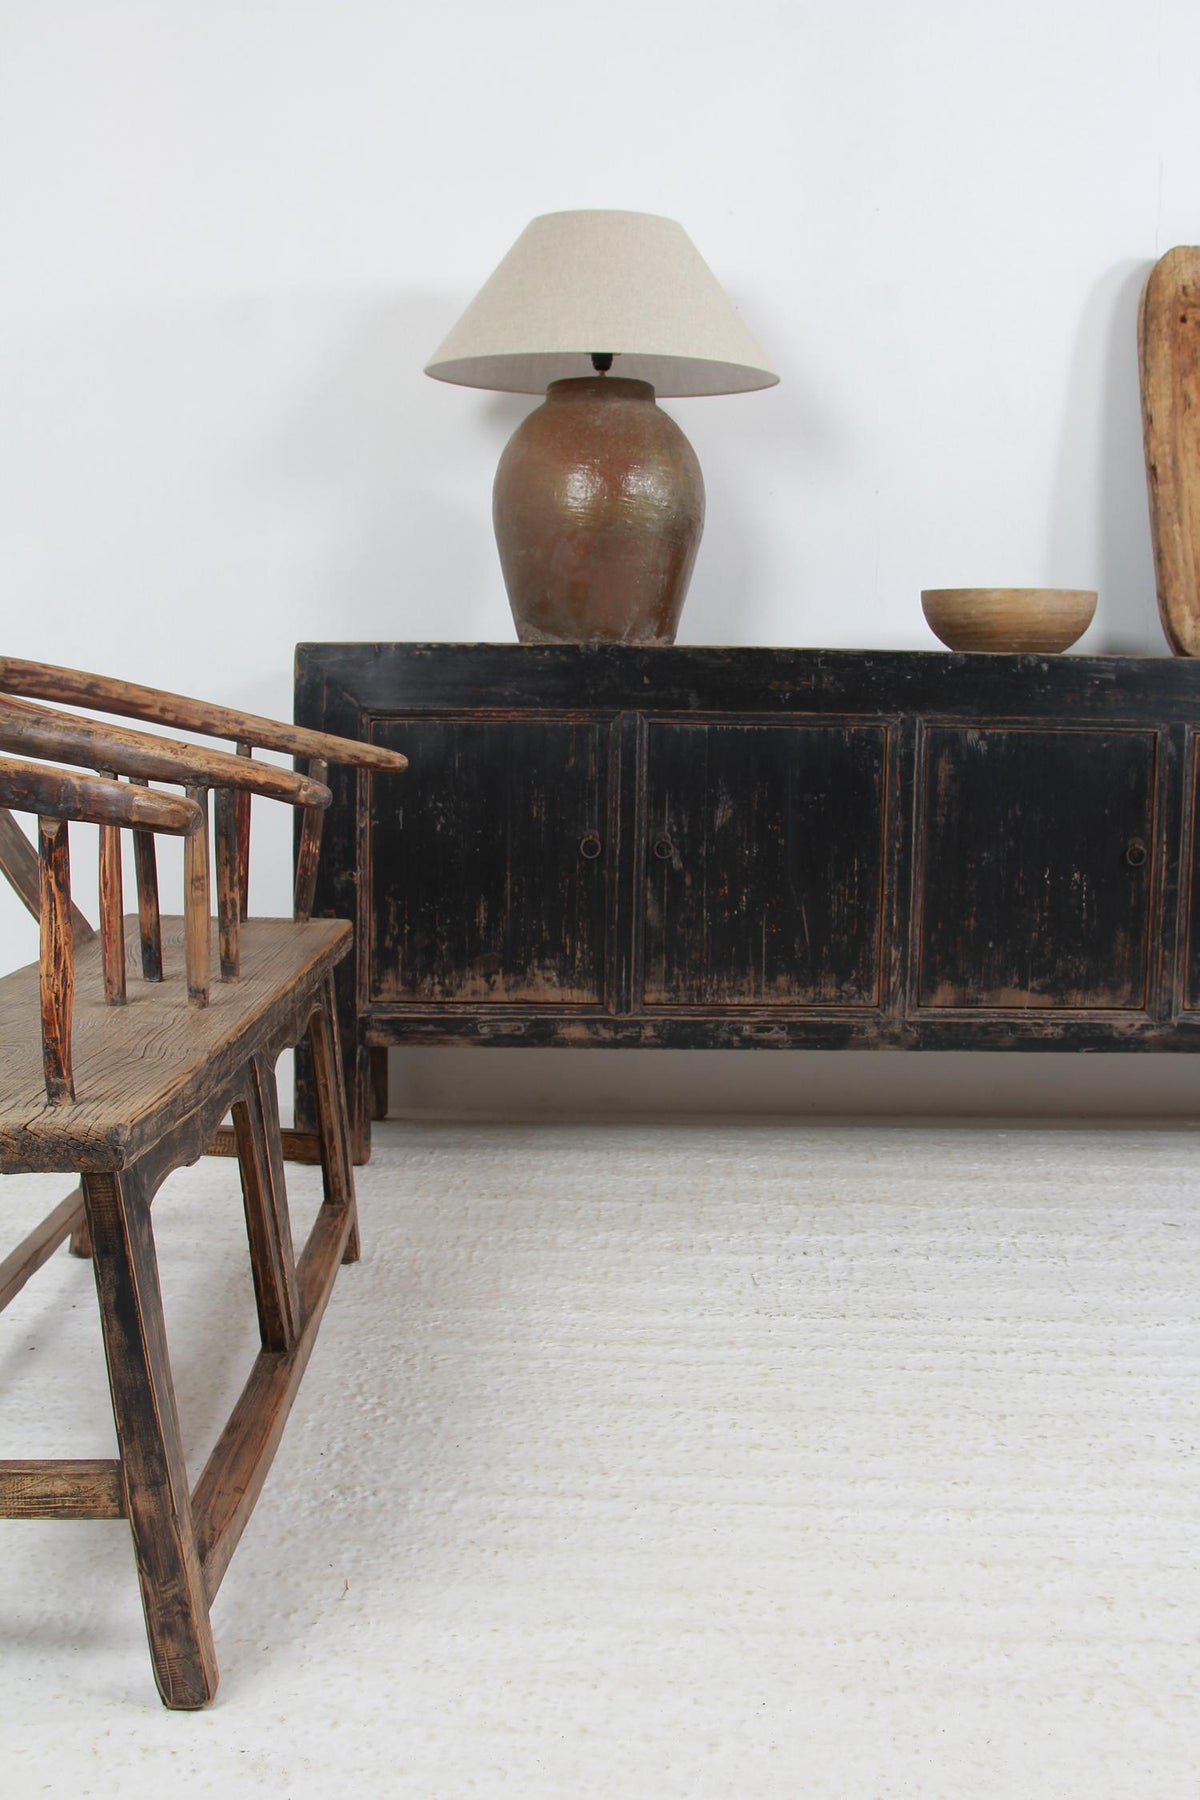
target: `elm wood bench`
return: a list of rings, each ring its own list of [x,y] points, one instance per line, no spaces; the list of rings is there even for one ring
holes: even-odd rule
[[[246,858],[235,795],[263,792],[302,809],[302,841],[315,851],[328,788],[308,775],[0,699],[0,745],[121,770],[128,784],[0,756],[0,804],[38,813],[38,852],[6,812],[0,812],[0,866],[41,919],[40,963],[0,979],[0,1172],[61,1171],[79,1184],[0,1266],[0,1308],[7,1305],[65,1237],[93,1260],[118,1447],[116,1459],[0,1461],[0,1517],[127,1519],[132,1535],[156,1682],[166,1706],[193,1709],[212,1700],[218,1677],[208,1610],[256,1502],[315,1339],[339,1263],[358,1257],[355,1201],[331,975],[350,945],[350,925],[332,920],[244,918]],[[189,1485],[175,1401],[151,1219],[151,1201],[168,1173],[202,1155],[231,1111],[261,1342],[249,1379],[194,1488]],[[316,1152],[323,1169],[324,1202],[298,1259],[291,1238],[273,1063],[283,1048],[306,1041],[316,1086]],[[71,903],[67,820],[97,823],[102,830],[100,932],[93,934]],[[0,688],[19,680],[60,700],[76,682],[107,708],[115,696],[145,709],[148,690],[105,691],[101,678],[0,661]],[[152,833],[181,834],[185,847],[183,916],[160,917]],[[118,832],[134,829],[140,913],[122,920]],[[347,757],[363,767],[362,747],[272,724],[301,755]],[[206,801],[210,786],[218,792],[218,920],[210,920]],[[196,727],[200,703],[155,695],[160,718],[211,731],[216,708]],[[223,713],[242,743],[261,741],[264,722]],[[149,778],[184,784],[184,798],[146,790]],[[405,759],[391,753],[367,765],[398,772]],[[209,981],[209,960],[220,960],[221,980]]]

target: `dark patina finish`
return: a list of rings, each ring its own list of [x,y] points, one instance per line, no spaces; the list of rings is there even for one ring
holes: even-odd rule
[[[346,967],[339,997],[356,1084],[350,1103],[364,1131],[370,1050],[398,1044],[1191,1051],[1200,1048],[1200,844],[1197,833],[1200,666],[1182,660],[746,649],[431,645],[305,645],[299,650],[297,716],[304,724],[404,749],[415,773],[411,784],[330,772],[335,794],[316,909],[357,917],[357,973]]]

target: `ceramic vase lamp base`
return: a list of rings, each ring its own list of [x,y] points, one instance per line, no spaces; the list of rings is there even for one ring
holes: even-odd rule
[[[682,430],[657,406],[650,383],[602,375],[553,382],[542,405],[520,425],[501,457],[493,491],[493,519],[502,570],[518,636],[523,643],[612,641],[656,645],[673,644],[700,540],[704,519],[704,486],[697,458]]]

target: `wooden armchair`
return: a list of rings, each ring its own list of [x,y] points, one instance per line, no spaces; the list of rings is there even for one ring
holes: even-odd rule
[[[339,1263],[359,1253],[332,974],[351,944],[349,924],[305,916],[328,790],[318,778],[251,759],[249,745],[289,749],[321,766],[333,757],[381,772],[403,768],[403,757],[92,676],[0,659],[0,688],[95,704],[214,733],[226,729],[247,752],[236,756],[0,698],[0,748],[25,754],[0,756],[0,806],[38,814],[37,851],[7,810],[0,811],[0,867],[40,920],[40,963],[0,979],[0,1172],[64,1171],[79,1185],[0,1266],[1,1309],[69,1235],[92,1253],[119,1454],[108,1461],[0,1461],[0,1517],[127,1518],[132,1533],[156,1682],[166,1706],[191,1709],[208,1703],[218,1682],[208,1610],[260,1491],[309,1356]],[[241,1180],[261,1344],[246,1386],[193,1489],[184,1463],[159,1286],[150,1203],[168,1173],[205,1153],[228,1112]],[[306,1039],[312,1061],[324,1201],[300,1257],[291,1243],[274,1065],[280,1051]],[[281,920],[248,919],[244,902],[250,793],[290,802],[300,813],[297,917]],[[71,902],[67,820],[100,826],[100,933],[93,932]],[[184,838],[183,916],[160,916],[154,834],[171,832]],[[134,831],[139,915],[122,920],[120,831]],[[207,802],[210,787],[216,797],[218,919],[210,921]],[[28,754],[105,770],[102,776],[72,773],[25,760]],[[149,789],[151,779],[182,785],[183,796]]]

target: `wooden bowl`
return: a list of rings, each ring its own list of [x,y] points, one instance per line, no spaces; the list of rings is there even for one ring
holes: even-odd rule
[[[1098,594],[1085,590],[984,588],[923,590],[921,596],[923,612],[934,634],[952,650],[963,652],[1010,652],[1059,653],[1075,643],[1093,620]]]

